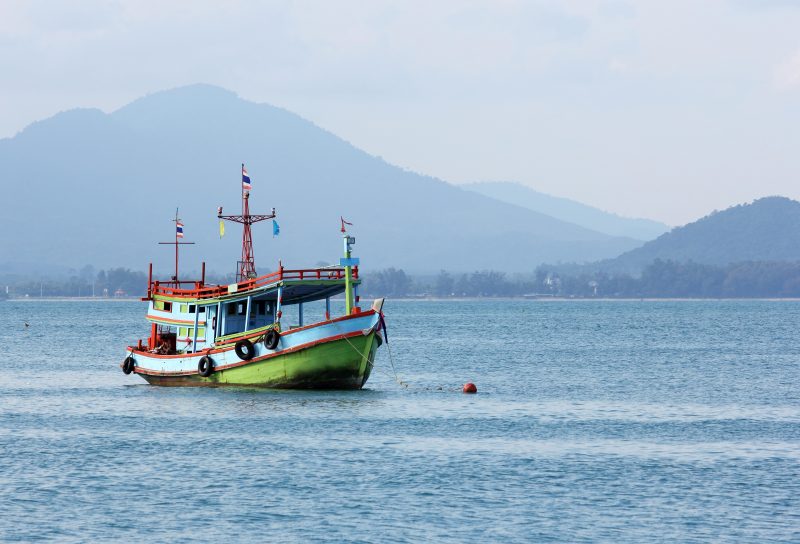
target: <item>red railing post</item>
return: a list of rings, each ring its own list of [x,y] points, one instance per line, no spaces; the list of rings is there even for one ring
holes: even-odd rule
[[[148,299],[157,294],[182,297],[213,298],[227,294],[227,285],[215,285],[205,286],[205,262],[202,262],[201,280],[174,281],[174,279],[166,282],[152,279],[152,262],[149,266],[148,279]],[[279,268],[275,271],[257,278],[250,278],[236,283],[240,291],[250,290],[276,283],[284,280],[307,279],[342,280],[345,276],[346,268],[337,268],[287,269],[279,260]],[[355,265],[352,269],[352,278],[359,279],[359,267]]]

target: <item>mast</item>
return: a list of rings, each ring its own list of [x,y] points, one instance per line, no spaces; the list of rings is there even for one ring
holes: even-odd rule
[[[345,225],[353,225],[340,217],[341,225],[341,231],[343,240],[344,258],[340,258],[340,266],[345,267],[345,315],[350,315],[353,311],[355,304],[352,271],[352,267],[359,265],[359,258],[352,258],[352,247],[355,243],[355,238],[347,234]]]
[[[175,218],[170,221],[175,222],[175,242],[159,242],[160,245],[174,245],[175,249],[175,273],[172,279],[175,283],[175,287],[179,287],[178,273],[179,269],[179,245],[194,245],[194,242],[182,242],[178,239],[183,237],[183,225],[179,217],[178,208],[176,208]]]
[[[241,260],[237,263],[238,267],[237,274],[237,283],[257,276],[255,267],[252,240],[252,233],[251,228],[252,224],[266,220],[276,218],[275,208],[273,208],[271,214],[259,215],[251,215],[249,208],[249,200],[251,184],[244,164],[242,164],[242,215],[222,215],[222,207],[218,207],[218,218],[222,220],[226,220],[239,223],[243,225],[242,239],[242,247]]]

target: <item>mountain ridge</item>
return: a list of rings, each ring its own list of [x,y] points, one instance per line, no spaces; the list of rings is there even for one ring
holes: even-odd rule
[[[649,241],[670,230],[668,225],[650,219],[625,217],[567,198],[550,195],[516,182],[500,181],[486,181],[461,185],[461,187],[507,203],[518,205],[592,230],[613,236],[622,236],[644,241]]]
[[[199,260],[207,260],[210,268],[228,273],[239,257],[238,228],[219,241],[215,207],[236,210],[240,207],[240,163],[246,163],[253,181],[251,207],[254,214],[277,207],[282,234],[273,240],[266,229],[254,228],[256,266],[274,269],[281,258],[287,266],[310,266],[318,261],[337,262],[339,250],[338,216],[343,215],[355,223],[356,251],[368,267],[398,266],[417,271],[493,268],[524,272],[547,260],[592,260],[614,256],[639,244],[635,240],[613,237],[457,188],[439,179],[403,170],[363,151],[330,132],[282,108],[245,101],[230,91],[208,85],[195,85],[150,94],[107,114],[94,108],[74,109],[32,124],[12,138],[0,140],[0,189],[15,196],[0,233],[0,248],[8,261],[52,263],[76,268],[89,263],[97,267],[124,266],[142,270],[151,259],[159,270],[169,270],[170,258],[155,243],[170,238],[175,207],[179,206],[188,241],[199,242],[184,249],[184,268],[198,268]]]
[[[733,206],[721,211],[715,211],[691,223],[673,230],[617,257],[587,266],[609,272],[639,273],[644,267],[657,259],[664,261],[687,262],[714,265],[726,265],[739,262],[758,261],[800,261],[800,237],[791,235],[800,231],[800,203],[783,196],[768,196],[746,203]]]

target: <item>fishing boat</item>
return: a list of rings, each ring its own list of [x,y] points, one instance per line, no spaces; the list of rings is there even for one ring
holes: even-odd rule
[[[255,270],[251,226],[259,221],[273,220],[273,235],[279,231],[274,207],[271,214],[255,215],[250,213],[249,204],[252,182],[242,164],[242,214],[225,216],[221,207],[216,210],[222,234],[225,220],[242,224],[242,258],[237,263],[236,283],[222,285],[206,285],[204,262],[199,280],[178,280],[179,247],[183,244],[183,224],[175,211],[175,242],[161,242],[175,246],[175,275],[167,281],[154,280],[152,262],[149,268],[147,294],[142,300],[148,302],[146,318],[150,325],[150,337],[128,347],[121,368],[125,374],[137,374],[151,384],[165,386],[218,386],[227,385],[306,389],[361,389],[367,381],[374,365],[376,350],[383,343],[386,332],[382,310],[384,299],[376,299],[369,309],[361,309],[358,291],[360,283],[359,260],[351,255],[355,239],[347,231],[348,222],[340,218],[343,252],[339,265],[304,269],[288,269],[281,262],[274,272],[259,276]],[[304,304],[323,301],[325,305],[324,319],[308,323],[304,319]],[[331,316],[331,298],[344,294],[344,315]],[[286,323],[283,312],[296,306],[292,313],[296,323]]]

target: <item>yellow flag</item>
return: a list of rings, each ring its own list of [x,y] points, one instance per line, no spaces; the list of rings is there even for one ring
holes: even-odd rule
[[[219,234],[221,239],[224,235],[225,233],[225,228],[224,221],[222,220],[220,220],[219,225]]]

